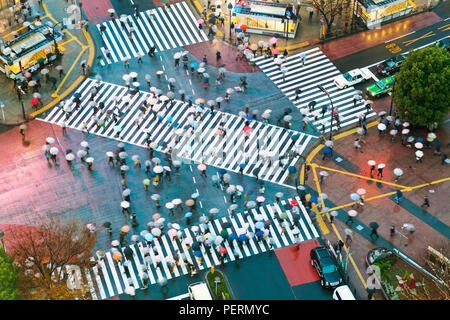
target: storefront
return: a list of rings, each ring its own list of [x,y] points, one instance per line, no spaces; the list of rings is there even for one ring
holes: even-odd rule
[[[239,0],[234,4],[233,11],[234,21],[238,26],[243,24],[247,25],[247,32],[272,36],[275,35],[282,37],[295,38],[298,25],[298,18],[294,15],[293,4],[279,3],[264,1],[245,1]]]
[[[36,26],[30,26],[31,30],[28,32],[8,42],[0,44],[0,71],[6,74],[8,77],[13,78],[20,73],[22,69],[32,72],[56,59],[55,40],[58,42],[62,39],[63,33],[57,30],[53,32],[52,28],[45,25]]]
[[[370,30],[379,26],[384,22],[389,21],[398,17],[411,13],[413,9],[413,7],[408,0],[358,0],[357,5],[357,16],[361,19]]]

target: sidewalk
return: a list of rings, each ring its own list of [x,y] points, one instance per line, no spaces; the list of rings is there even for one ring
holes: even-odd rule
[[[38,91],[41,95],[42,104],[46,110],[60,101],[73,90],[80,81],[80,62],[84,60],[88,61],[91,54],[93,59],[94,54],[93,50],[86,50],[89,46],[89,39],[87,42],[85,34],[82,30],[64,30],[64,37],[58,47],[64,55],[45,67],[49,70],[48,77],[57,79],[55,87],[50,81],[46,82],[40,71],[34,72],[32,77],[41,76],[41,86]],[[5,115],[5,120],[0,116],[0,124],[7,125],[16,125],[24,122],[22,108],[17,96],[13,80],[7,78],[2,74],[1,76],[5,78],[4,84],[0,89],[1,100],[5,105],[4,111]],[[38,5],[37,0],[31,0],[32,16],[39,14],[42,18],[43,23],[50,21],[54,23],[63,21],[63,18],[67,18],[67,14],[64,10],[64,7],[59,0],[44,0],[42,6]],[[36,112],[30,102],[33,97],[32,90],[28,89],[22,99],[23,105],[27,119],[33,119],[40,111]],[[63,65],[63,74],[60,78],[59,71],[54,68],[58,65]],[[45,7],[49,15],[46,16]],[[11,35],[5,35],[4,40],[6,38]]]

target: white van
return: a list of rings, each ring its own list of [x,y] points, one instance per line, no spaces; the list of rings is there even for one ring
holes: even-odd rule
[[[198,282],[192,284],[188,286],[188,290],[189,294],[191,300],[213,300],[212,295],[211,295],[209,290],[207,284],[203,282]]]
[[[350,288],[346,285],[341,285],[334,290],[333,295],[333,299],[336,300],[356,300]]]

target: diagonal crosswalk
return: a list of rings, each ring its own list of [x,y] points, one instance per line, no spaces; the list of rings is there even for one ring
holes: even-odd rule
[[[322,124],[325,123],[325,132],[329,132],[331,125],[331,111],[325,111],[325,117],[322,117],[322,107],[330,103],[328,97],[316,86],[321,85],[328,91],[333,102],[334,107],[340,116],[340,126],[345,127],[357,122],[360,115],[365,114],[367,118],[377,115],[371,108],[368,114],[362,100],[358,102],[354,107],[353,97],[357,91],[352,87],[340,90],[333,83],[335,77],[342,74],[318,47],[290,56],[284,59],[281,55],[283,62],[280,68],[271,56],[269,59],[262,56],[257,57],[253,60],[256,64],[300,110],[304,114],[308,114],[309,107],[308,106],[310,102],[315,101],[316,103],[311,113],[309,118],[319,131],[322,131]],[[306,54],[305,66],[303,66],[300,56]],[[295,99],[297,88],[303,92]],[[337,121],[333,120],[333,130],[337,129],[336,122]],[[281,68],[286,68],[284,76]]]
[[[132,285],[135,289],[144,287],[144,277],[148,279],[148,284],[154,284],[161,278],[171,279],[186,275],[190,272],[189,264],[193,264],[200,271],[220,264],[221,255],[218,250],[221,246],[227,250],[223,257],[223,264],[272,250],[320,237],[299,198],[297,197],[299,216],[298,220],[294,218],[292,207],[284,208],[290,199],[248,210],[242,213],[237,213],[213,220],[199,226],[199,230],[205,235],[210,232],[210,237],[219,236],[225,226],[229,235],[233,233],[240,236],[242,227],[249,238],[245,242],[238,239],[225,239],[220,243],[213,242],[208,246],[208,240],[200,244],[199,250],[202,254],[201,261],[195,256],[193,248],[188,247],[184,239],[188,238],[195,239],[200,235],[199,231],[194,233],[191,228],[181,229],[182,237],[174,240],[165,233],[159,238],[155,238],[150,242],[139,242],[129,245],[133,252],[133,256],[128,260],[124,254],[120,262],[113,260],[111,251],[105,252],[105,257],[98,261],[98,265],[87,271],[87,277],[92,280],[91,292],[94,299],[103,299],[115,296],[124,292],[126,288]],[[255,234],[257,230],[255,225],[259,220],[264,222],[267,220],[271,222],[268,228],[268,235],[259,237],[251,236],[250,232]],[[175,253],[179,256],[179,263],[173,263]],[[280,217],[282,212],[287,214],[287,218],[283,221]],[[125,247],[118,249],[124,253]]]
[[[160,110],[156,112],[155,106],[152,110],[142,111],[142,103],[152,97],[150,93],[141,91],[135,94],[131,93],[127,87],[91,79],[86,79],[67,102],[72,112],[56,107],[45,117],[44,121],[60,125],[65,122],[67,127],[79,130],[87,127],[91,133],[147,148],[146,142],[148,135],[158,146],[156,150],[161,151],[171,148],[173,156],[236,172],[242,171],[243,174],[253,176],[259,171],[258,178],[275,183],[283,184],[289,176],[289,167],[294,167],[304,151],[317,137],[254,120],[247,120],[243,117],[199,107],[176,100],[163,102],[160,106]],[[91,92],[95,87],[97,91],[93,101],[104,104],[103,112],[94,110],[91,104]],[[74,96],[79,96],[81,106],[75,110]],[[115,124],[112,115],[115,113],[122,113]],[[195,121],[192,110],[201,110]],[[118,136],[114,126],[122,127]],[[251,132],[243,134],[245,127],[249,127]],[[104,125],[99,125],[99,120],[104,121]]]
[[[156,52],[163,51],[209,40],[203,30],[199,29],[195,17],[185,1],[170,5],[169,9],[162,7],[140,12],[138,18],[134,15],[130,15],[98,24],[96,26],[101,35],[104,44],[101,48],[103,55],[102,65],[109,64],[137,57],[141,54],[146,55],[149,51],[151,47],[156,46]],[[106,53],[107,49],[110,54],[109,58]],[[130,38],[130,31],[132,31],[132,35]]]

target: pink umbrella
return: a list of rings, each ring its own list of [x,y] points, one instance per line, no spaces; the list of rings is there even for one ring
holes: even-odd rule
[[[159,219],[161,216],[159,213],[154,213],[156,214],[152,215],[152,217],[155,221]]]
[[[269,39],[269,43],[272,44],[273,44],[277,43],[277,38],[275,37],[273,37]]]
[[[202,171],[206,170],[206,165],[203,163],[202,163],[197,166],[198,170]]]
[[[197,23],[200,24],[204,23],[204,19],[199,19],[198,18]]]
[[[172,228],[173,229],[168,230],[168,235],[171,237],[173,237],[177,236],[177,230],[176,230]]]
[[[364,188],[360,188],[355,192],[359,195],[363,195],[366,194],[366,190]]]
[[[279,50],[277,49],[273,49],[272,52],[272,54],[279,54]]]

